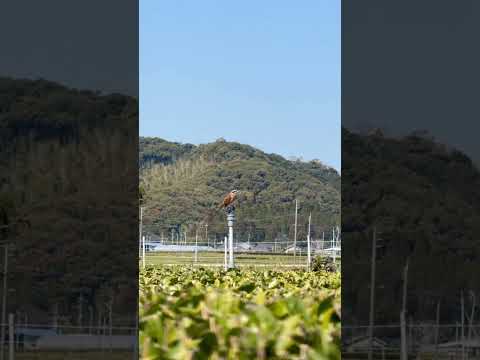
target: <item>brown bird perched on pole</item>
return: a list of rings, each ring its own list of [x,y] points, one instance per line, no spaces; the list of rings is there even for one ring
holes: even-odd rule
[[[219,206],[219,208],[226,208],[232,204],[236,199],[236,198],[238,191],[239,190],[233,190],[228,194],[226,195],[222,202]]]

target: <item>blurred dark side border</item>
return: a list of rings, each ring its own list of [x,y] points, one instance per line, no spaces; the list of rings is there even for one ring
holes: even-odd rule
[[[0,7],[0,42],[2,46],[0,61],[0,269],[1,280],[0,335],[0,357],[6,358],[10,350],[22,356],[53,356],[64,358],[73,351],[79,351],[78,359],[133,359],[137,353],[138,260],[138,1],[94,1],[68,2],[53,0],[40,1],[3,1]]]
[[[480,315],[477,310],[480,297],[480,247],[478,242],[480,227],[480,159],[478,94],[480,49],[476,44],[480,31],[480,3],[472,0],[455,1],[431,0],[418,1],[344,0],[342,4],[342,312],[343,358],[407,358],[407,354],[419,358],[465,358],[480,353]]]

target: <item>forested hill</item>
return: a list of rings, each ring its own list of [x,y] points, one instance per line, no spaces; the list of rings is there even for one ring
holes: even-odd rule
[[[337,171],[324,165],[319,161],[288,160],[276,154],[268,154],[251,146],[220,139],[212,143],[199,145],[173,143],[157,138],[140,138],[141,189],[145,208],[145,225],[154,232],[168,234],[172,232],[193,232],[197,224],[208,224],[212,235],[220,237],[224,234],[224,215],[216,207],[226,193],[234,188],[240,190],[237,211],[237,233],[240,237],[247,236],[254,240],[271,240],[275,237],[287,237],[293,234],[293,222],[295,199],[299,201],[300,237],[305,236],[307,215],[312,212],[314,236],[320,236],[321,230],[330,231],[332,225],[340,223],[340,176]]]
[[[434,320],[437,303],[442,302],[442,321],[456,321],[460,311],[458,307],[461,291],[480,293],[480,278],[478,268],[480,257],[478,238],[480,227],[480,172],[465,154],[441,144],[426,136],[413,135],[402,138],[387,138],[378,133],[365,136],[342,130],[342,235],[343,239],[342,266],[342,302],[345,312],[341,320],[350,323],[356,321],[368,322],[369,296],[370,287],[364,281],[370,277],[370,262],[373,225],[377,229],[380,247],[377,260],[376,324],[398,322],[402,296],[402,275],[406,260],[410,258],[408,285],[408,315],[418,320]]]

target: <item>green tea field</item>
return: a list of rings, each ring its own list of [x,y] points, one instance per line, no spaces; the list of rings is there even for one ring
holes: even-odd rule
[[[302,270],[273,270],[237,269],[226,271],[220,268],[183,266],[149,266],[140,273],[140,330],[140,352],[142,359],[212,359],[216,360],[225,359],[340,359],[340,286],[341,280],[339,272],[309,272]]]

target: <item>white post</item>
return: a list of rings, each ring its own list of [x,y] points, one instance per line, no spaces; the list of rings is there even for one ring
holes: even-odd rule
[[[333,244],[334,242],[333,249],[333,260],[334,264],[336,264],[337,250],[336,251],[337,245],[337,239],[338,233],[336,236],[335,233],[335,227],[333,230]]]
[[[233,212],[233,211],[227,215],[229,232],[229,255],[228,268],[231,269],[235,267],[234,264],[234,247],[233,240],[234,242],[233,235],[233,224],[235,220],[235,216]]]
[[[9,330],[9,360],[14,360],[14,314],[10,313],[8,318]]]
[[[295,218],[294,235],[294,261],[295,263],[296,255],[296,250],[297,232],[298,208],[298,202],[296,198],[295,203]]]
[[[7,286],[8,264],[8,244],[4,244],[4,264],[3,283],[2,306],[2,320],[0,336],[1,337],[0,341],[1,347],[1,360],[4,360],[4,355],[5,357],[4,350],[5,338],[6,316],[6,303],[7,295],[6,297],[7,290]]]
[[[198,227],[197,225],[195,236],[195,263],[199,262],[198,261],[198,251],[197,246],[198,248]]]
[[[208,230],[208,224],[205,224],[205,231],[206,235],[205,233],[207,244],[207,248],[209,245]]]
[[[311,214],[310,212],[309,219],[308,227],[307,244],[307,268],[309,272],[311,269],[311,248],[310,244],[311,232]]]
[[[144,269],[146,264],[145,261],[145,236],[142,236],[142,266]]]
[[[224,268],[226,271],[228,267],[227,262],[227,238],[225,235],[224,240]]]

